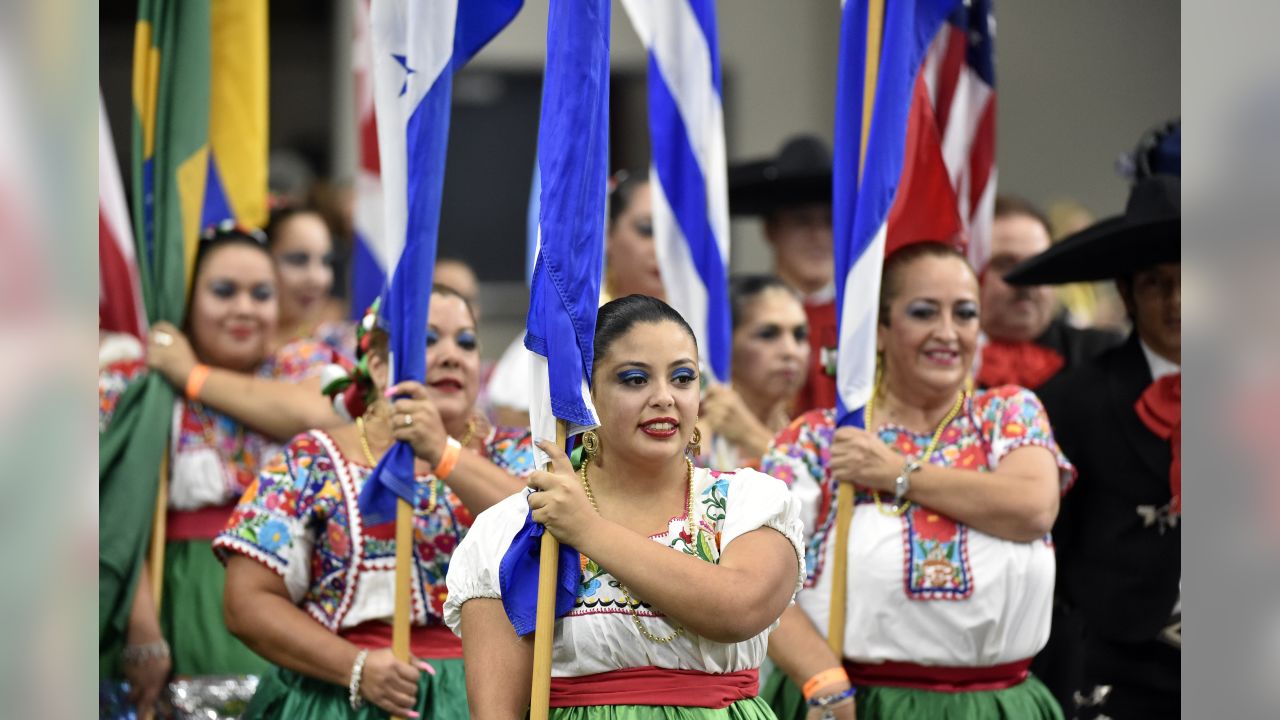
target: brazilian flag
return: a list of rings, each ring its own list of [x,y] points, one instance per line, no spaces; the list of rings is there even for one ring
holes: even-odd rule
[[[194,266],[196,244],[202,227],[230,218],[246,225],[259,226],[266,220],[267,96],[267,3],[243,0],[140,0],[133,61],[133,213],[139,277],[148,322],[183,323]],[[128,388],[119,401],[110,426],[99,438],[99,613],[100,675],[116,676],[138,574],[149,543],[162,457],[166,452],[175,399],[174,389],[158,375],[148,374]]]

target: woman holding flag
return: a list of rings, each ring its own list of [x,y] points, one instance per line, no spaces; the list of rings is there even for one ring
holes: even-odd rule
[[[806,587],[771,640],[770,656],[796,685],[788,688],[780,674],[770,681],[772,700],[781,717],[816,717],[812,708],[856,691],[857,715],[862,718],[1062,718],[1050,692],[1028,672],[1029,663],[1048,638],[1056,562],[1048,534],[1074,470],[1057,448],[1043,407],[1031,391],[1013,385],[973,391],[969,380],[978,332],[978,283],[964,256],[951,245],[928,242],[908,245],[891,253],[884,264],[877,338],[877,379],[865,412],[870,432],[854,427],[836,427],[832,409],[807,412],[778,437],[763,461],[763,469],[788,483],[803,506],[809,568]],[[841,482],[856,487],[856,509],[849,529],[843,657],[836,657],[819,633],[829,625],[836,489]]]
[[[407,381],[389,388],[388,333],[379,322],[377,302],[358,325],[357,363],[349,378],[329,384],[328,391],[341,394],[356,422],[327,431],[317,430],[295,437],[248,490],[213,548],[227,564],[225,611],[230,628],[252,648],[279,667],[267,674],[244,718],[382,717],[384,712],[410,718],[467,718],[468,714],[459,642],[441,623],[449,558],[478,513],[521,487],[519,479],[534,469],[528,429],[487,429],[474,408],[480,380],[476,322],[468,301],[451,289],[435,285],[429,305],[426,383]],[[356,502],[380,456],[398,439],[413,447],[419,497],[414,522],[416,556],[411,647],[416,664],[397,662],[390,649],[395,563],[394,524],[370,525]]]
[[[649,296],[631,295],[600,307],[594,336],[592,397],[601,425],[582,438],[586,456],[577,472],[554,442],[538,445],[552,458],[553,470],[532,473],[528,485],[535,492],[515,494],[483,514],[456,553],[449,575],[445,620],[463,638],[471,708],[476,718],[521,718],[529,705],[533,645],[513,632],[502,598],[510,599],[505,556],[529,514],[563,543],[581,551],[569,614],[555,624],[550,701],[553,718],[770,718],[772,713],[757,696],[758,672],[770,632],[791,599],[803,573],[797,506],[782,484],[753,470],[719,473],[694,468],[686,454],[698,441],[699,370],[696,341],[686,321],[666,304]]]
[[[279,443],[306,427],[334,425],[341,420],[318,393],[321,371],[333,358],[331,351],[316,342],[298,341],[269,354],[277,319],[276,280],[263,233],[227,223],[204,231],[198,246],[185,333],[164,322],[151,327],[145,360],[122,361],[108,366],[99,374],[99,431],[108,428],[124,390],[148,371],[158,373],[186,397],[174,407],[175,437],[171,440],[165,528],[162,607],[155,607],[150,578],[157,568],[144,567],[133,598],[121,668],[131,684],[131,700],[143,711],[154,706],[171,671],[177,677],[188,703],[209,699],[204,690],[215,682],[232,697],[251,694],[252,682],[242,678],[265,670],[265,664],[226,630],[220,608],[224,577],[209,548],[212,540],[225,524],[235,501],[257,475],[260,462],[279,450]]]

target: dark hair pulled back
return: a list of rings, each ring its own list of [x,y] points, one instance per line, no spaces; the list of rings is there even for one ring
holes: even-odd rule
[[[670,322],[681,328],[696,345],[696,338],[692,329],[684,318],[678,312],[662,301],[647,295],[633,294],[610,301],[598,309],[593,346],[593,365],[606,355],[611,345],[637,325]]]

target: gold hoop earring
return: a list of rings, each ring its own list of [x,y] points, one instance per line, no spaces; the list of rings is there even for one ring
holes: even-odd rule
[[[702,452],[701,444],[702,438],[700,428],[696,426],[687,446],[688,452],[694,456],[699,456]]]
[[[593,429],[582,433],[582,445],[584,452],[588,458],[596,456],[600,450],[600,442],[598,434]]]

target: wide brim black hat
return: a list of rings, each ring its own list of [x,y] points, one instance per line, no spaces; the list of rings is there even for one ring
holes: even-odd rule
[[[1004,276],[1005,281],[1014,285],[1040,285],[1103,280],[1124,277],[1159,264],[1181,262],[1180,178],[1174,176],[1154,175],[1139,181],[1132,189],[1124,214],[1106,219],[1063,239],[1045,251],[1020,263]]]
[[[807,135],[793,137],[786,141],[775,157],[733,163],[728,170],[729,197],[731,214],[748,216],[769,214],[778,208],[816,203],[830,203],[832,195],[832,175],[831,154],[826,144],[819,138]]]

